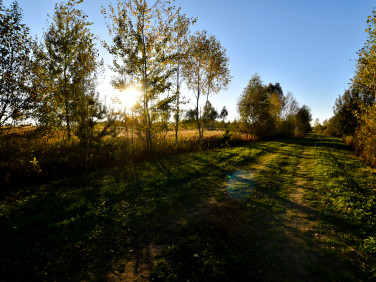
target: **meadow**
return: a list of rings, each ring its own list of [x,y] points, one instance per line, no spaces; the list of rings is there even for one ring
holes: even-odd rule
[[[115,166],[28,187],[2,196],[0,210],[0,280],[22,280],[167,281],[274,281],[365,281],[374,279],[376,274],[376,242],[375,195],[376,171],[357,159],[341,139],[314,134],[310,134],[305,137],[274,141],[251,142],[194,152],[182,153],[119,164]]]
[[[189,152],[227,146],[251,140],[251,136],[223,130],[214,130],[206,131],[204,139],[200,142],[197,130],[187,129],[179,131],[177,144],[175,140],[175,132],[169,131],[153,135],[153,154],[148,153],[146,148],[145,139],[141,132],[135,130],[132,137],[131,130],[118,125],[112,134],[103,138],[97,142],[93,141],[89,147],[81,144],[79,139],[74,136],[68,141],[63,131],[49,131],[41,132],[38,128],[30,126],[25,127],[5,128],[0,136],[0,181],[1,185],[0,194],[16,190],[20,187],[43,183],[63,177],[68,177],[97,169],[116,166],[149,158],[158,157],[184,152]]]

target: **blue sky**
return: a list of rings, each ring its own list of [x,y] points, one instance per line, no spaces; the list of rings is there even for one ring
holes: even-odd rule
[[[181,6],[183,11],[187,16],[198,17],[197,23],[192,27],[192,31],[205,29],[216,36],[227,50],[230,61],[230,70],[233,77],[228,89],[211,97],[214,106],[220,110],[225,104],[232,119],[236,117],[236,101],[253,74],[258,72],[265,84],[279,82],[286,94],[290,90],[301,105],[306,104],[311,108],[313,117],[322,120],[332,117],[334,100],[345,91],[353,75],[356,53],[363,45],[366,39],[366,21],[376,4],[376,0],[256,0],[176,0],[176,5]],[[53,15],[55,0],[19,0],[24,16],[24,22],[30,27],[31,35],[41,35],[47,19],[47,14]],[[92,31],[102,39],[108,39],[108,34],[100,8],[110,2],[105,0],[85,0],[81,7],[93,22]],[[106,63],[111,63],[111,57],[100,47],[99,49]],[[106,78],[101,87],[103,93],[108,87]],[[4,0],[4,5],[9,6],[12,0]],[[192,97],[192,93],[187,93],[186,97]]]

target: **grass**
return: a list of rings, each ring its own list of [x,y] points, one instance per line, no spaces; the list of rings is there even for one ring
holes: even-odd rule
[[[376,228],[374,197],[376,172],[352,156],[341,140],[312,134],[306,137],[277,141],[250,143],[239,146],[175,155],[127,164],[21,190],[2,198],[0,209],[0,280],[96,280],[210,281],[289,280],[344,281],[371,280],[375,274]]]
[[[74,176],[89,171],[122,165],[126,163],[147,159],[151,156],[146,150],[145,140],[140,132],[134,132],[134,145],[132,146],[130,131],[126,134],[120,130],[116,136],[107,136],[101,139],[101,142],[93,142],[88,152],[86,146],[80,144],[78,138],[74,136],[68,141],[64,137],[64,131],[45,133],[41,132],[35,127],[19,127],[0,135],[0,194],[17,190],[19,186],[41,184],[64,177]],[[197,131],[193,130],[180,130],[178,144],[175,143],[175,136],[171,130],[166,134],[153,135],[153,157],[158,157],[170,155],[182,152],[191,152],[227,146],[246,141],[249,137],[234,133],[226,134],[219,130],[205,132],[205,138],[200,143]]]

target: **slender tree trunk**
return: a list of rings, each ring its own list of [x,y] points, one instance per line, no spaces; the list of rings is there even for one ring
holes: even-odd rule
[[[199,133],[199,137],[200,143],[202,140],[201,128],[200,115],[199,106],[200,90],[200,80],[198,76],[197,92],[196,101],[196,120],[198,128]]]
[[[180,83],[179,79],[180,71],[180,63],[178,63],[177,76],[177,82],[176,105],[175,122],[175,142],[176,146],[178,143],[178,135],[179,123],[180,105],[180,87],[179,83]]]
[[[146,45],[146,37],[144,33],[143,32],[142,41],[143,47],[144,75],[143,73],[144,79],[144,101],[145,109],[144,107],[145,121],[145,134],[147,146],[147,152],[150,153],[152,152],[152,140],[151,136],[152,124],[150,112],[148,102],[149,104],[147,88],[148,87],[147,78],[148,80],[147,73],[147,66]],[[145,24],[145,19],[143,16],[143,27]]]
[[[149,153],[151,153],[153,149],[152,146],[152,125],[150,113],[148,110],[148,137],[149,141],[148,139],[149,145]]]
[[[206,101],[206,105],[205,103],[206,112],[205,110],[204,114],[202,128],[202,137],[203,139],[203,134],[205,126],[207,126],[208,123],[205,121],[207,121],[205,117],[205,113],[207,113],[208,109],[209,99],[208,101],[209,94],[209,90],[207,93],[206,99],[207,97]]]
[[[134,153],[134,113],[132,108],[132,121],[131,136],[131,150],[133,156]]]
[[[71,136],[71,127],[70,123],[69,108],[68,102],[66,99],[65,104],[65,117],[67,125],[67,137],[68,141],[70,140]]]

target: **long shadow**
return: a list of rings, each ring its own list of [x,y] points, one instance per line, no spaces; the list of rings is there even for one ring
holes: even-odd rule
[[[313,134],[309,134],[305,137],[294,138],[279,140],[279,142],[287,144],[292,144],[301,146],[305,147],[316,148],[314,147],[323,148],[327,148],[339,150],[351,151],[351,147],[345,144],[346,143],[342,140],[337,138],[330,138],[326,136],[322,135]]]
[[[228,197],[219,204],[215,204],[206,211],[202,211],[202,206],[223,183],[226,175],[235,171],[235,167],[248,164],[267,154],[280,152],[283,146],[295,141],[314,146],[308,138],[279,142],[270,146],[266,143],[247,144],[247,148],[260,149],[255,154],[236,159],[236,154],[218,156],[210,165],[205,155],[195,154],[177,156],[116,168],[42,186],[34,193],[25,198],[1,209],[0,224],[0,281],[47,280],[106,280],[108,272],[124,271],[125,261],[141,261],[144,257],[144,249],[152,243],[169,246],[161,252],[161,261],[153,275],[158,281],[180,273],[179,278],[214,281],[234,281],[265,280],[265,267],[278,259],[266,257],[264,250],[268,245],[266,233],[275,231],[276,212],[271,204],[281,202],[308,214],[310,210],[277,197],[278,187],[274,190],[274,200],[264,196],[251,195],[248,200],[238,201]],[[201,216],[193,215],[200,209]],[[163,259],[168,262],[163,266]]]
[[[0,280],[12,281],[25,280],[105,280],[108,272],[124,271],[124,261],[143,259],[144,250],[150,243],[163,244],[177,238],[182,219],[192,217],[195,210],[201,209],[202,205],[223,180],[227,170],[216,165],[208,165],[207,160],[192,154],[187,156],[178,156],[121,167],[102,172],[98,172],[81,177],[42,186],[23,200],[7,205],[7,209],[1,210],[0,225]]]

